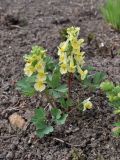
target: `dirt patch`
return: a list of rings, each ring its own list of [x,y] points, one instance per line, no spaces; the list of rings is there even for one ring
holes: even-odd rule
[[[0,3],[0,81],[1,85],[0,94],[1,99],[0,104],[0,160],[7,160],[17,159],[22,160],[64,160],[76,158],[82,160],[120,160],[120,139],[115,138],[111,135],[112,123],[114,122],[115,118],[112,113],[112,109],[108,104],[104,96],[98,91],[92,94],[94,106],[93,110],[84,112],[83,114],[75,112],[71,114],[65,126],[57,127],[54,133],[49,136],[42,139],[43,140],[38,139],[34,136],[35,128],[30,122],[31,115],[33,114],[34,109],[42,104],[42,99],[37,96],[30,99],[22,96],[15,90],[15,82],[23,76],[23,55],[29,51],[32,45],[36,44],[41,45],[48,49],[48,53],[56,57],[57,46],[60,42],[60,37],[59,32],[63,27],[72,26],[72,25],[81,27],[81,37],[85,38],[86,42],[84,49],[86,52],[86,56],[87,62],[95,66],[100,70],[104,70],[108,73],[109,79],[120,83],[120,56],[116,56],[116,52],[119,48],[120,34],[112,30],[103,20],[99,12],[99,7],[103,0],[91,0],[93,1],[85,0],[80,1],[78,0],[48,0],[25,0],[18,1],[14,0],[1,0]],[[24,118],[28,124],[24,130],[16,130],[11,127],[7,117],[16,112]],[[88,38],[91,33],[94,37],[88,45]],[[56,138],[64,141],[62,143],[54,138]],[[81,95],[79,88],[77,91]]]

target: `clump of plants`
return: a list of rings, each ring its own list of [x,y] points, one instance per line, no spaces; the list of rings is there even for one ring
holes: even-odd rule
[[[17,89],[21,91],[24,95],[28,96],[32,96],[37,92],[42,95],[46,97],[49,104],[48,106],[40,106],[39,108],[35,109],[35,113],[33,117],[32,116],[32,121],[36,127],[36,131],[37,135],[41,138],[50,133],[54,130],[53,126],[56,124],[57,125],[61,125],[65,123],[66,119],[68,116],[68,112],[73,105],[74,107],[71,93],[72,87],[72,81],[74,80],[74,76],[76,73],[79,77],[80,81],[83,81],[87,77],[88,71],[86,68],[85,70],[83,66],[85,62],[84,58],[85,58],[84,52],[81,49],[84,43],[84,40],[78,38],[80,28],[76,27],[71,27],[66,29],[66,35],[65,41],[61,43],[58,47],[58,53],[59,60],[55,60],[47,54],[47,52],[43,47],[37,46],[32,47],[32,49],[30,53],[24,56],[25,66],[24,71],[25,77],[17,83]],[[83,110],[90,109],[92,108],[92,103],[90,102],[90,98],[88,98],[82,102],[82,106]],[[65,81],[61,80],[63,75],[64,75],[64,77]]]
[[[114,29],[119,30],[120,30],[120,0],[107,0],[103,6],[101,7],[101,11],[104,18]]]
[[[113,84],[113,82],[107,81],[103,82],[102,82],[100,86],[101,89],[105,92],[106,92],[107,97],[109,101],[110,105],[114,107],[114,114],[117,114],[119,118],[118,118],[118,122],[114,123],[115,128],[116,127],[114,131],[114,135],[116,136],[120,136],[120,117],[119,117],[120,115],[120,87],[119,83],[118,85]]]

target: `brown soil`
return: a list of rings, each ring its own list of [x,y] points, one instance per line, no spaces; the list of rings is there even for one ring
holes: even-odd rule
[[[28,98],[24,97],[16,91],[15,86],[16,81],[22,77],[24,64],[23,59],[23,55],[29,51],[34,44],[41,45],[48,49],[48,53],[54,56],[56,55],[57,47],[56,47],[60,42],[60,37],[59,32],[63,27],[72,26],[72,25],[81,27],[81,37],[85,38],[86,42],[84,49],[86,52],[87,63],[96,66],[100,70],[106,71],[110,79],[116,82],[120,83],[120,56],[116,55],[116,53],[120,47],[120,34],[112,29],[105,23],[100,14],[99,8],[103,0],[28,0],[0,0],[0,80],[1,84],[0,95],[1,100],[0,103],[0,160],[69,160],[120,160],[120,139],[113,137],[111,133],[112,125],[116,117],[112,113],[112,109],[108,104],[104,96],[98,91],[93,94],[93,98],[94,108],[81,114],[76,112],[72,113],[68,119],[65,126],[57,126],[55,132],[47,137],[41,139],[35,138],[35,128],[30,122],[31,115],[33,114],[34,109],[42,104],[42,99],[38,97]],[[8,118],[13,112],[16,112],[26,119],[28,126],[23,130],[17,130],[11,127]],[[90,44],[87,43],[90,33],[94,37],[90,43]],[[64,143],[58,141],[56,138],[63,140]]]

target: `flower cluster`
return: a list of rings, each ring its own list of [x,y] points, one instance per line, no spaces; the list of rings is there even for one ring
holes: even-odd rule
[[[29,78],[32,74],[33,76],[33,73],[37,73],[36,77],[36,81],[34,85],[34,87],[36,90],[41,92],[42,91],[45,89],[46,74],[45,69],[45,62],[44,60],[46,56],[46,52],[42,47],[34,46],[32,49],[30,54],[29,55],[25,55],[24,58],[25,62],[26,62],[24,70],[25,76],[26,74]]]
[[[82,39],[78,39],[78,35],[79,35],[80,28],[76,27],[71,27],[67,29],[67,40],[63,42],[62,42],[58,48],[59,62],[60,66],[60,70],[61,74],[66,74],[67,72],[72,73],[76,72],[76,71],[80,74],[81,78],[81,80],[84,80],[88,72],[89,71],[85,70],[83,71],[81,68],[85,62],[84,59],[84,52],[81,51],[81,48],[83,45],[84,40]]]

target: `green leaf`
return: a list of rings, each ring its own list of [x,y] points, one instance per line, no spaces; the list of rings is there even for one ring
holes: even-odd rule
[[[52,74],[50,73],[48,73],[46,81],[48,86],[48,88],[52,88]]]
[[[35,77],[37,76],[34,75],[30,77],[26,77],[21,80],[17,82],[16,88],[25,95],[28,96],[33,96],[35,93],[36,92],[34,88]]]
[[[119,92],[120,94],[120,85],[117,85],[117,86],[113,88],[112,93],[113,94],[117,96],[118,94]]]
[[[55,91],[54,89],[50,89],[49,91],[50,95],[57,99],[58,98],[62,97],[61,96],[60,92]]]
[[[69,98],[69,99],[66,100],[66,103],[68,107],[73,105],[73,100]]]
[[[84,65],[83,70],[94,71],[95,69],[96,68],[90,65],[87,66],[85,66]]]
[[[92,90],[100,88],[100,83],[106,78],[106,74],[103,72],[96,72],[95,74],[91,74],[86,76],[86,77],[82,82],[83,86],[86,88],[88,88]]]
[[[97,72],[94,76],[93,80],[93,84],[98,84],[98,85],[106,78],[106,74],[103,72]]]
[[[120,114],[120,108],[119,110],[116,110],[112,113],[116,114]]]
[[[31,120],[34,124],[40,122],[40,121],[44,121],[46,119],[45,115],[46,116],[44,109],[41,107],[36,109],[35,108],[35,113]]]
[[[56,108],[52,108],[51,111],[52,117],[57,120],[60,119],[61,115],[61,110]]]
[[[109,104],[112,104],[110,105],[116,108],[116,109],[120,109],[120,100],[115,100],[117,101],[113,101]]]
[[[47,122],[46,115],[46,114],[43,108],[41,107],[35,110],[35,114],[32,118],[31,120],[34,124],[36,127],[36,132],[37,136],[39,136],[41,138],[50,133],[53,131],[53,127],[48,125],[47,126],[46,120]]]
[[[73,103],[72,99],[68,98],[70,99],[66,99],[62,97],[59,99],[59,103],[60,103],[62,107],[67,108],[73,105]]]
[[[117,127],[114,127],[112,130],[113,136],[118,137],[120,136],[120,127],[118,123],[113,124]]]
[[[103,82],[100,84],[100,87],[102,90],[107,92],[112,91],[112,90],[114,87],[114,86],[113,82],[107,81]]]
[[[44,120],[39,120],[41,121],[37,121],[35,124],[37,130],[40,129],[44,129],[46,126],[46,121]]]
[[[87,75],[85,79],[82,81],[82,85],[85,87],[91,87],[89,86],[94,85],[92,83],[93,79],[93,75]]]
[[[54,68],[53,73],[49,73],[47,77],[47,81],[48,87],[53,89],[57,88],[60,84],[61,80],[61,75],[59,69],[59,67],[55,67],[55,70]]]
[[[46,135],[47,135],[52,132],[54,131],[52,130],[54,130],[52,126],[46,126],[46,127],[42,129],[38,129],[36,132],[37,136],[41,138],[42,138]]]
[[[52,57],[51,57],[47,55],[45,59],[46,63],[46,71],[52,71],[55,67],[56,64]]]
[[[57,88],[59,85],[61,80],[61,76],[59,68],[58,67],[56,68],[55,69],[53,72],[51,84],[52,84],[52,88]]]
[[[35,111],[35,115],[36,117],[41,119],[45,118],[45,114],[46,116],[45,111],[41,106],[39,109],[38,107]]]
[[[67,108],[66,102],[64,98],[62,97],[58,100],[62,107]]]
[[[117,122],[113,124],[115,125],[113,126],[120,127],[120,122]]]
[[[55,121],[56,124],[60,125],[64,124],[68,115],[69,114],[62,114],[61,110],[56,108],[53,108],[51,111],[52,116],[54,121]]]
[[[65,123],[66,119],[68,116],[68,114],[63,114],[60,119],[58,119],[56,120],[56,124],[61,125]]]
[[[55,89],[56,91],[64,93],[68,91],[67,85],[60,85],[59,87]]]

